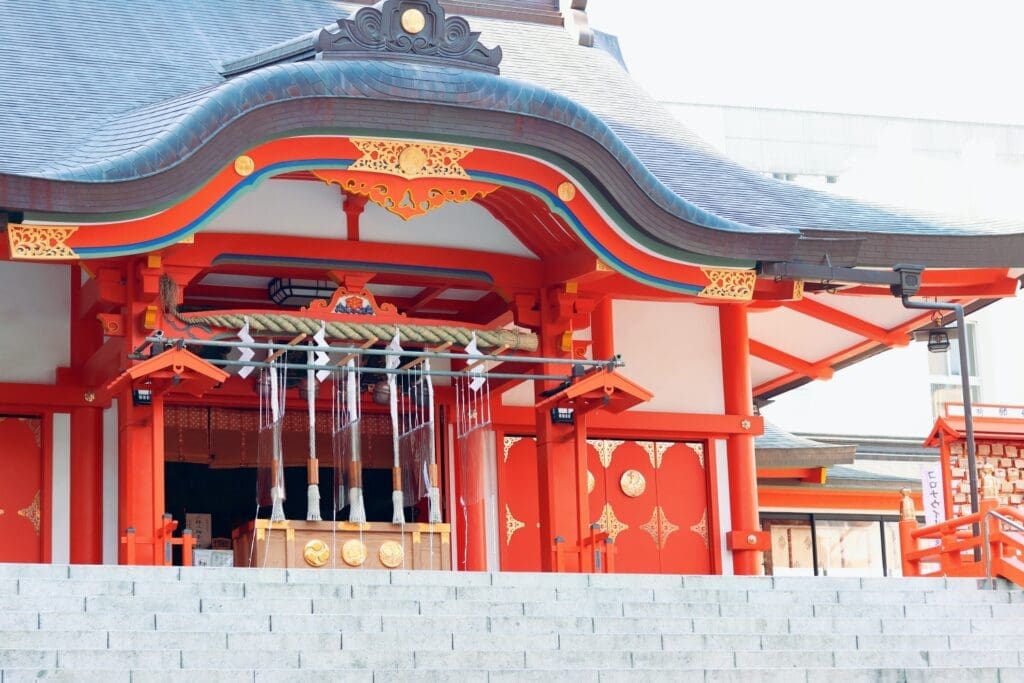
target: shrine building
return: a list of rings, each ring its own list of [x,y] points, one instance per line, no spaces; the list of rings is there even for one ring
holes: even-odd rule
[[[1016,293],[1024,270],[1024,226],[957,221],[861,203],[763,176],[728,160],[689,132],[630,78],[613,38],[588,27],[584,0],[384,0],[380,2],[89,2],[1,8],[0,75],[5,105],[0,111],[0,437],[0,562],[186,564],[208,549],[237,566],[730,574],[761,574],[768,543],[758,509],[898,509],[898,498],[864,491],[821,497],[813,486],[837,450],[781,445],[757,462],[753,440],[765,430],[754,404],[909,340],[915,329],[947,325],[951,316],[905,307],[907,301],[953,302],[968,310]]]

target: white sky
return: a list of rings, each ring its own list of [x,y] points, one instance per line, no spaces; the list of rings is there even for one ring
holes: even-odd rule
[[[618,35],[626,60],[634,76],[658,99],[693,102],[1024,124],[1024,86],[1020,77],[1024,56],[1024,4],[1016,0],[974,0],[970,2],[907,0],[763,0],[589,0],[587,11],[594,28]]]

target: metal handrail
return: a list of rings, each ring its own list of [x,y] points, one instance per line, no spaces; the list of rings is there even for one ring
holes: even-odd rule
[[[995,510],[990,510],[985,513],[984,518],[985,523],[982,525],[983,545],[983,549],[985,565],[986,579],[989,583],[991,588],[995,588],[995,582],[992,573],[992,565],[991,548],[989,540],[989,526],[986,519],[990,516],[1011,527],[1020,532],[1024,532],[1024,525],[1016,521],[1001,514]]]

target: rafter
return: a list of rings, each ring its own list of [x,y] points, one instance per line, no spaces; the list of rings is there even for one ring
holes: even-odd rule
[[[891,346],[906,346],[909,342],[909,335],[902,329],[889,330],[875,325],[855,316],[806,297],[800,300],[788,302],[784,306],[804,315],[809,316],[833,326],[852,332],[876,342]]]
[[[800,375],[816,379],[830,379],[833,375],[833,369],[827,362],[811,363],[763,343],[751,339],[749,343],[751,355],[788,369]]]

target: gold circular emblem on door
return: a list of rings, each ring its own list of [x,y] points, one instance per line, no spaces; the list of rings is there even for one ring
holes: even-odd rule
[[[595,478],[593,474],[588,469],[587,476],[587,488],[588,494],[593,492],[595,485]]]
[[[330,548],[322,541],[318,539],[313,539],[306,543],[303,550],[303,556],[307,564],[313,567],[321,567],[326,564],[330,556]]]
[[[638,470],[627,470],[622,475],[620,479],[620,487],[624,494],[629,497],[638,497],[644,493],[646,486],[646,482],[644,477]]]
[[[398,567],[404,562],[404,551],[401,544],[394,541],[386,541],[380,547],[378,554],[379,559],[382,565],[391,569]]]
[[[360,566],[365,562],[367,555],[367,549],[364,543],[356,539],[350,539],[343,545],[341,554],[344,562],[350,566]]]
[[[423,30],[425,26],[425,17],[421,11],[414,8],[409,8],[401,16],[401,24],[403,29],[410,34],[416,34]]]

